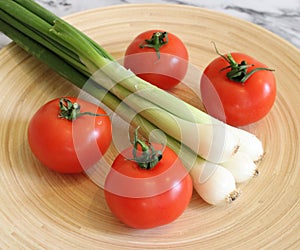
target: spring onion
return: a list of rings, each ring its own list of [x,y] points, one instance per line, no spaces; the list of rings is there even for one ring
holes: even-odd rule
[[[40,6],[32,0],[0,0],[0,30],[13,40],[24,49],[38,58],[60,74],[101,101],[127,121],[136,126],[140,126],[142,132],[149,136],[153,130],[160,129],[166,133],[167,143],[182,159],[193,178],[195,188],[202,198],[212,204],[233,200],[238,196],[232,174],[222,166],[214,163],[226,163],[241,149],[244,153],[251,147],[251,159],[259,160],[263,154],[261,144],[257,137],[243,130],[229,126],[215,119],[176,97],[144,81],[136,76],[117,62],[100,46],[74,27]],[[220,196],[207,195],[210,189],[215,190]],[[218,169],[207,176],[210,168],[206,166],[215,166],[211,169]],[[198,135],[199,143],[195,142],[195,130]],[[257,144],[259,150],[255,150]],[[203,178],[204,175],[210,178]],[[253,142],[251,146],[248,142]]]

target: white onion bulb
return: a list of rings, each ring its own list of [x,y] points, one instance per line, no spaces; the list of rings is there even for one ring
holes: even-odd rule
[[[239,192],[237,191],[236,186],[235,180],[233,176],[230,171],[219,165],[208,162],[202,164],[198,164],[194,166],[191,170],[191,174],[193,181],[194,187],[197,192],[201,197],[204,200],[208,203],[214,205],[220,205],[232,202],[239,196]]]
[[[259,175],[258,174],[257,166],[256,165],[253,161],[249,155],[243,152],[239,151],[234,155],[231,159],[224,163],[222,163],[222,167],[223,166],[231,172],[235,179],[237,183],[241,183],[249,180],[255,176]]]
[[[260,139],[255,135],[249,132],[242,129],[233,128],[233,132],[239,139],[239,150],[237,151],[243,152],[249,155],[252,160],[252,161],[257,162],[261,160],[264,155],[264,151],[262,143]]]

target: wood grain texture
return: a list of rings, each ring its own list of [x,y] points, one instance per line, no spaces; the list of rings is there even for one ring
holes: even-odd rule
[[[202,70],[216,55],[210,41],[215,41],[221,52],[242,51],[255,57],[275,70],[278,87],[278,95],[275,105],[267,117],[257,123],[244,128],[254,133],[263,141],[266,151],[266,156],[260,166],[260,176],[241,186],[242,196],[234,203],[225,207],[217,207],[206,205],[195,193],[188,208],[180,218],[169,225],[149,230],[136,230],[128,228],[117,221],[106,206],[102,190],[85,175],[70,176],[57,174],[46,169],[33,157],[27,142],[27,129],[30,118],[39,107],[48,100],[65,95],[78,95],[79,91],[69,83],[17,47],[14,43],[0,51],[0,187],[0,248],[7,249],[167,249],[251,249],[272,248],[281,249],[288,248],[295,249],[300,247],[300,149],[299,145],[300,123],[300,52],[294,47],[275,35],[250,23],[218,13],[194,7],[170,5],[144,4],[142,5],[124,5],[92,10],[69,16],[67,20],[97,41],[116,58],[121,58],[132,38],[144,30],[155,28],[163,29],[178,35],[186,44],[189,51],[191,63]],[[173,92],[198,107],[199,101],[191,91],[187,92],[180,86]],[[116,152],[112,149],[106,157],[111,160]]]

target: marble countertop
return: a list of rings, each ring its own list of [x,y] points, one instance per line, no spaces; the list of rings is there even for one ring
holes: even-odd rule
[[[63,16],[88,9],[120,4],[149,3],[159,3],[191,5],[218,11],[249,21],[263,27],[285,39],[298,48],[300,48],[300,0],[287,0],[283,1],[263,0],[242,1],[230,0],[216,0],[212,1],[206,0],[154,0],[150,1],[142,0],[90,0],[86,1],[82,0],[35,0],[39,3],[59,16]],[[4,34],[0,33],[0,49],[9,43],[10,41]]]

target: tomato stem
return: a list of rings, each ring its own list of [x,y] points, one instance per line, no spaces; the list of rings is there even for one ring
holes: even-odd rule
[[[80,106],[78,103],[74,102],[74,103],[68,99],[66,98],[61,98],[59,101],[59,105],[60,111],[58,116],[59,118],[63,118],[71,121],[75,120],[80,117],[84,115],[97,116],[107,116],[107,114],[97,114],[90,112],[80,112]]]
[[[157,54],[159,60],[160,58],[160,48],[164,45],[168,43],[168,33],[166,32],[155,32],[150,39],[146,39],[143,44],[140,45],[140,48],[146,48],[144,47],[150,48],[154,48]]]
[[[247,73],[247,69],[256,65],[252,64],[248,64],[244,59],[241,63],[237,63],[229,52],[226,56],[221,54],[218,50],[214,42],[215,52],[228,62],[229,66],[223,68],[219,71],[222,71],[230,68],[230,71],[226,73],[227,78],[232,81],[238,82],[244,84],[248,79],[251,76],[256,72],[261,70],[274,71],[273,69],[265,68],[262,67],[256,68]]]
[[[162,158],[162,151],[159,150],[155,150],[153,146],[149,143],[149,146],[144,142],[138,138],[138,131],[139,127],[138,126],[134,132],[133,145],[133,158],[128,160],[132,160],[136,162],[140,168],[149,170],[153,168]],[[137,154],[139,145],[140,145],[142,150],[142,153],[139,157]]]

